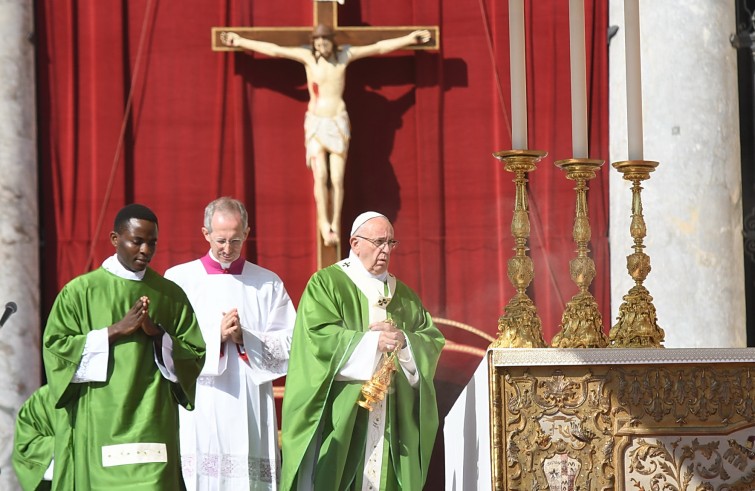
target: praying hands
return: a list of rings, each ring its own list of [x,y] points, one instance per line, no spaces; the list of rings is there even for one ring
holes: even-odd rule
[[[233,308],[228,312],[224,312],[221,321],[220,329],[221,333],[221,342],[225,342],[230,338],[235,344],[243,344],[243,337],[240,323],[240,319],[237,308]]]

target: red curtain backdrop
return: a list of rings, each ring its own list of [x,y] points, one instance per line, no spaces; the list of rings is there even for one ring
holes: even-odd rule
[[[230,0],[173,2],[156,0],[40,0],[36,2],[39,125],[45,317],[58,290],[68,280],[95,267],[114,250],[107,239],[115,212],[127,202],[141,202],[153,208],[161,221],[159,247],[152,266],[161,273],[170,265],[196,258],[209,249],[200,232],[205,204],[226,194],[244,200],[250,212],[252,235],[246,247],[246,258],[279,273],[296,303],[316,264],[312,177],[305,165],[303,122],[307,99],[304,69],[296,62],[247,54],[210,51],[210,29],[214,26],[311,26],[312,0]],[[513,177],[491,153],[511,148],[508,3],[496,0],[348,0],[338,8],[340,25],[439,25],[441,43],[439,52],[403,51],[358,61],[349,67],[345,97],[351,118],[353,135],[348,162],[343,229],[348,231],[353,218],[365,209],[383,212],[393,221],[400,246],[394,253],[390,269],[417,291],[433,315],[469,324],[494,336],[503,307],[514,293],[505,268],[514,246],[510,230],[514,192]],[[547,341],[557,332],[564,305],[578,290],[569,277],[568,261],[576,255],[572,236],[575,202],[574,184],[552,162],[571,157],[568,0],[527,0],[526,4],[529,148],[548,151],[528,183],[532,228],[530,244],[536,275],[529,292],[538,307]],[[590,158],[608,160],[607,1],[585,0],[587,28],[589,130]],[[590,247],[599,272],[592,289],[610,327],[608,267],[608,162],[589,185]],[[445,351],[437,377],[448,388],[441,395],[443,413],[480,361],[480,356]],[[445,329],[448,339],[485,349],[488,342],[465,331]]]

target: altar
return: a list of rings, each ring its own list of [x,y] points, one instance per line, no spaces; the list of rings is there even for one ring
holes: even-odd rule
[[[754,490],[755,482],[755,349],[744,348],[622,349],[491,349],[445,420],[446,490],[505,490],[530,489],[571,490],[648,490],[660,489],[691,490]]]

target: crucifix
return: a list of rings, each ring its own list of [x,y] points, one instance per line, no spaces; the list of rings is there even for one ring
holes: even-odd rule
[[[437,26],[357,27],[338,27],[336,0],[314,0],[314,30],[310,27],[212,27],[212,49],[216,51],[249,50],[270,56],[287,58],[301,63],[305,66],[310,99],[305,119],[305,142],[307,154],[307,166],[312,170],[314,179],[314,194],[317,211],[317,269],[341,260],[341,211],[343,200],[343,180],[350,136],[350,124],[342,96],[345,83],[345,69],[349,62],[360,58],[387,53],[399,49],[438,49],[439,30]]]

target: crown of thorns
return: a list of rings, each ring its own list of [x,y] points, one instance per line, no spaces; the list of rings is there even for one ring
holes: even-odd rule
[[[334,37],[335,33],[332,27],[324,24],[319,24],[314,28],[311,36],[313,39],[318,38],[328,38],[332,39]]]

